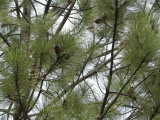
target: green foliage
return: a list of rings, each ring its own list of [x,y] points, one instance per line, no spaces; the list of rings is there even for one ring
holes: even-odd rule
[[[29,80],[29,69],[31,65],[31,61],[29,55],[30,54],[26,51],[26,47],[23,47],[19,49],[11,48],[7,49],[9,50],[3,51],[6,53],[4,57],[5,65],[6,69],[3,73],[3,77],[1,79],[1,87],[2,91],[1,91],[4,96],[6,96],[5,95],[9,97],[14,98],[16,97],[18,93],[17,94],[17,89],[21,90],[19,91],[22,95],[23,94],[26,92],[23,90],[28,90],[31,84],[31,82]],[[17,87],[18,84],[18,88]]]
[[[7,0],[0,0],[0,74],[0,119],[29,120],[33,119],[38,120],[70,120],[74,119],[79,120],[109,119],[113,120],[128,119],[137,119],[146,120],[159,119],[160,99],[159,54],[159,5],[158,1],[142,0],[76,0],[51,0],[51,4],[48,6],[49,1]]]
[[[144,65],[146,65],[150,62],[157,52],[159,47],[158,42],[159,44],[159,38],[158,33],[157,35],[153,29],[152,31],[152,27],[150,23],[151,22],[151,18],[146,14],[142,13],[137,13],[139,14],[134,15],[134,21],[129,21],[132,23],[129,26],[129,31],[126,37],[126,46],[127,44],[126,50],[124,54],[125,55],[124,59],[132,63],[132,64],[137,67],[143,60],[146,64]]]
[[[2,10],[3,9],[7,9],[7,8],[9,5],[11,1],[12,0],[0,0],[0,6],[1,4],[0,9]]]
[[[92,7],[92,2],[94,1],[86,0],[79,0],[78,3],[80,9],[82,9],[82,11],[80,18],[81,16],[82,18],[83,23],[81,24],[88,25],[90,26],[92,22],[92,18],[94,18],[94,14],[92,10],[83,10],[84,9],[91,9],[89,8],[94,7],[93,5]]]

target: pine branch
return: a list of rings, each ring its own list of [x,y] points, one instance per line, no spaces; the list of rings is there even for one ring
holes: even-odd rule
[[[65,10],[72,10],[81,11],[90,10],[94,8],[95,7],[85,8],[80,9],[72,8],[61,7],[59,6],[51,5],[47,7],[53,7],[57,9],[60,9],[64,11]],[[43,3],[36,0],[33,0],[36,2],[46,7],[46,6],[48,6]],[[71,2],[71,0],[67,1],[70,2]]]
[[[19,102],[17,104],[21,105],[19,106],[22,110],[24,114],[25,117],[29,120],[30,120],[29,116],[28,116],[26,111],[24,107],[24,105],[21,98],[20,90],[18,82],[18,76],[19,72],[18,71],[18,66],[17,69],[15,72],[15,80],[17,92],[18,96],[18,100]],[[21,111],[19,111],[20,116],[21,115]],[[20,117],[19,115],[18,118]]]
[[[35,11],[36,16],[38,16],[37,10],[36,9],[32,1],[33,0],[30,0],[32,6],[34,11]]]
[[[8,111],[11,111],[12,105],[13,107],[13,102],[11,102],[10,107],[9,105]],[[9,119],[9,115],[11,114],[7,113],[7,120]]]
[[[20,14],[21,12],[21,14],[26,21],[31,24],[29,20],[27,19],[26,15],[22,12],[20,8],[22,6],[20,5],[19,7],[18,2],[17,0],[14,0],[16,6],[16,10],[18,19],[21,19]]]
[[[20,10],[19,12],[20,8],[18,4],[18,0],[14,0],[16,6],[16,10],[18,19],[20,19]]]
[[[51,66],[48,70],[44,75],[40,76],[40,73],[39,75],[36,83],[35,86],[37,86],[39,82],[40,78],[42,78],[40,86],[40,89],[38,94],[34,102],[28,111],[29,113],[33,108],[35,104],[36,104],[40,96],[40,95],[43,91],[42,86],[43,88],[43,83],[48,74],[52,71],[55,66],[56,65],[57,65],[60,59],[57,58],[57,59]],[[31,100],[33,97],[35,90],[35,88],[34,88],[31,94],[31,96],[29,100],[30,101],[29,104],[31,101]],[[40,62],[41,68],[42,66],[42,57],[41,55]]]
[[[159,114],[159,106],[157,106],[153,114],[151,115],[150,120],[151,120],[155,117],[158,112]]]
[[[1,57],[5,54],[3,53],[1,53],[0,56]]]
[[[108,59],[108,60],[104,62],[96,68],[93,70],[87,73],[87,74],[83,76],[78,80],[77,81],[72,83],[72,84],[68,86],[61,92],[59,94],[57,93],[58,96],[47,105],[46,107],[49,106],[53,105],[55,103],[62,97],[70,90],[74,88],[74,87],[88,78],[95,74],[101,69],[104,67],[105,67],[106,64],[110,63],[111,59],[112,58]],[[114,56],[114,58],[121,52],[122,48],[120,49],[118,49],[120,50],[116,52]],[[41,113],[43,110],[42,108]]]
[[[5,44],[6,43],[7,46],[10,47],[11,47],[10,44],[5,36],[4,37],[0,31],[0,36],[3,40]]]
[[[46,3],[45,7],[46,5],[43,17],[44,19],[44,15],[45,17],[48,13],[50,5],[52,0],[48,0],[47,5]]]
[[[139,70],[144,62],[145,62],[147,56],[147,54],[138,66],[136,70],[135,71],[127,81],[120,90],[118,94],[107,108],[105,112],[100,116],[99,115],[99,120],[102,120],[103,118],[109,110],[114,104],[117,100],[123,90],[126,86],[131,80],[134,76]]]
[[[118,9],[120,9],[127,4],[128,4],[129,1],[125,1]]]
[[[90,59],[92,55],[92,53],[85,62],[81,70],[79,75],[78,76],[77,81],[78,81],[86,66]]]
[[[135,88],[139,86],[147,80],[157,69],[160,69],[158,68],[156,69],[155,69],[148,75],[141,81],[135,85]]]
[[[120,67],[114,70],[113,69],[113,73],[121,69],[123,69],[130,66],[131,64],[130,62],[130,64]]]
[[[0,112],[2,112],[6,113],[10,115],[15,115],[13,113],[9,113],[11,112],[6,109],[0,109]]]
[[[56,12],[53,16],[57,14],[59,14],[56,16],[60,17],[58,16],[62,16],[61,15],[67,8],[70,4],[71,2],[72,1],[68,0],[64,6],[59,8],[63,8],[64,9],[60,9],[57,11]],[[46,5],[36,0],[33,0],[36,2],[44,6],[46,6]],[[53,6],[48,6],[51,7]]]
[[[103,102],[100,113],[100,116],[103,114],[105,106],[106,105],[109,94],[110,86],[112,81],[113,71],[113,63],[114,57],[113,53],[115,48],[114,49],[116,39],[117,29],[118,15],[118,0],[116,0],[115,3],[115,21],[114,25],[113,38],[112,46],[111,51],[111,62],[110,66],[109,77],[107,78],[109,78],[107,87],[106,88],[106,92]],[[102,117],[104,116],[100,117],[100,120],[104,118]]]
[[[135,96],[127,95],[129,94],[120,93],[120,95],[129,97],[135,100],[137,98]],[[111,91],[108,93],[115,94],[119,94],[119,92],[111,92]]]
[[[132,117],[136,115],[136,110],[138,109],[134,109],[132,113],[131,112],[130,116],[129,116],[124,120],[131,120]]]
[[[75,3],[75,0],[73,0],[69,8],[69,9],[64,17],[57,30],[55,34],[56,35],[58,35],[64,26],[64,25],[66,22],[71,12],[73,7],[74,7]]]
[[[40,63],[38,64],[40,64],[39,68],[38,77],[36,82],[34,86],[34,89],[33,89],[30,97],[28,101],[29,101],[28,104],[29,106],[33,98],[34,92],[35,94],[36,87],[38,84],[40,80],[40,75],[42,68],[42,59],[43,55],[41,52],[40,59]],[[42,86],[45,78],[44,77],[41,81],[41,85],[40,90],[36,99],[32,105],[29,109],[28,112],[30,112],[30,109],[31,111],[38,100],[40,95],[42,91]]]
[[[56,65],[57,65],[60,59],[57,59],[51,66],[45,74],[39,77],[40,78],[41,78],[45,79],[48,74],[52,71],[55,66]]]

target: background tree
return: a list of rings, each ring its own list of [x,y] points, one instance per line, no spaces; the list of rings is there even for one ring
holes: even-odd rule
[[[48,0],[44,1],[38,0],[0,0],[0,42],[1,40],[0,55],[0,106],[1,119],[26,120],[68,120],[72,119],[81,120],[96,119],[100,120],[105,119],[121,120],[139,119],[146,120],[159,119],[160,102],[159,53],[159,13],[160,2],[157,0]]]

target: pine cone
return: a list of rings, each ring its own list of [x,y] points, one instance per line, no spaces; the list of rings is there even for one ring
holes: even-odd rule
[[[62,47],[61,49],[60,45],[56,45],[54,46],[55,52],[58,56],[62,51]]]
[[[101,20],[102,22],[101,18],[97,18],[95,21],[96,24],[100,24]]]
[[[66,53],[65,55],[64,53],[64,59],[69,59],[70,58],[70,54]]]
[[[107,16],[105,14],[99,18],[98,17],[95,21],[96,24],[99,24],[107,19]]]

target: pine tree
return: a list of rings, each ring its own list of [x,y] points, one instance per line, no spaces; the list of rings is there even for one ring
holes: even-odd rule
[[[119,120],[125,120],[136,119],[147,120],[160,119],[159,111],[160,111],[160,92],[159,43],[159,19],[160,2],[157,0],[70,0],[0,0],[0,62],[0,118],[6,120],[12,119],[17,120],[70,120],[74,119],[79,120],[100,120],[104,119]]]

